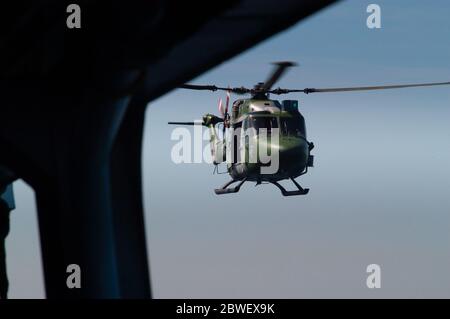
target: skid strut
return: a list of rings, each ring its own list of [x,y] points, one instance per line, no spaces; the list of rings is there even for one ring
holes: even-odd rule
[[[288,191],[281,185],[277,182],[276,181],[270,182],[279,188],[280,189],[283,196],[287,196],[304,195],[308,194],[309,190],[308,188],[303,188],[292,178],[290,178],[295,185],[298,189],[299,190],[292,191]]]
[[[242,179],[244,180],[232,180],[223,185],[221,188],[217,189],[214,190],[217,195],[227,194],[232,193],[237,193],[240,189],[240,187],[244,184],[247,179],[247,178]],[[240,182],[235,187],[231,187],[229,188],[227,187],[234,183],[236,182]]]

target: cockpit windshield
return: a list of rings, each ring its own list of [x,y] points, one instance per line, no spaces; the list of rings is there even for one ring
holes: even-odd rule
[[[270,117],[250,117],[249,122],[249,127],[253,127],[259,134],[259,129],[264,128],[262,129],[266,129],[268,133],[270,132],[272,128],[278,128],[278,122],[277,117],[273,117],[268,116]]]
[[[305,137],[306,134],[305,129],[305,123],[303,117],[295,116],[293,117],[284,117],[280,118],[281,132],[282,134],[286,136]]]

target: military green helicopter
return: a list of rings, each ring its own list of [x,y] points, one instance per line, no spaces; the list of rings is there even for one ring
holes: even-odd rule
[[[271,89],[289,67],[296,65],[292,62],[276,62],[274,70],[265,82],[258,83],[253,88],[239,87],[218,87],[214,85],[203,85],[183,84],[180,88],[193,90],[226,91],[227,95],[225,108],[219,100],[220,117],[212,114],[205,114],[201,122],[168,122],[174,125],[202,125],[209,128],[211,153],[217,171],[217,165],[227,162],[227,171],[232,179],[220,188],[214,190],[217,195],[238,192],[243,184],[247,181],[262,183],[270,183],[278,187],[284,196],[301,195],[306,195],[310,189],[301,187],[294,179],[307,173],[309,167],[313,167],[314,157],[311,152],[315,145],[307,140],[305,120],[298,108],[298,100],[284,100],[280,102],[269,98],[270,94],[280,95],[291,93],[319,93],[361,91],[445,85],[450,85],[450,82],[443,82],[362,87],[286,89],[281,88]],[[267,147],[269,155],[276,150],[278,163],[276,172],[262,174],[262,169],[271,164],[263,161],[258,150],[263,144]],[[228,109],[231,92],[238,95],[250,94],[250,98],[239,99],[233,102],[230,113]],[[291,179],[297,189],[292,191],[287,190],[278,182],[286,179]],[[249,138],[242,139],[244,133],[249,127],[255,131],[256,135]],[[218,133],[218,125],[222,125],[222,137]],[[256,141],[256,147],[250,147],[250,140]],[[279,134],[274,139],[275,131]],[[262,132],[266,133],[263,140]],[[257,160],[249,161],[250,157]],[[238,150],[245,151],[241,154]],[[233,187],[229,186],[238,183]]]

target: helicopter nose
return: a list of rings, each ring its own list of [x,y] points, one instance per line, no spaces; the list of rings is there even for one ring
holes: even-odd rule
[[[280,138],[279,157],[279,161],[281,166],[288,167],[302,167],[306,166],[308,158],[309,152],[309,148],[308,144],[304,139],[298,138]]]

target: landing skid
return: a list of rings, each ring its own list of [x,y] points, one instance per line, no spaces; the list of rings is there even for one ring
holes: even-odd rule
[[[308,188],[303,188],[292,178],[290,178],[295,185],[298,189],[299,190],[292,191],[288,191],[281,185],[278,182],[274,181],[269,183],[271,183],[276,186],[280,189],[283,196],[287,196],[304,195],[308,194],[309,190]]]
[[[214,190],[217,195],[227,194],[232,193],[237,193],[240,189],[240,187],[244,184],[247,179],[248,178],[244,178],[244,179],[240,181],[238,180],[232,180],[228,182],[220,188]],[[236,183],[234,182],[239,182],[239,184],[237,186],[228,188],[231,184]]]
[[[232,180],[223,185],[222,187],[214,190],[216,195],[235,193],[239,192],[239,191],[241,187],[247,180],[247,178],[246,178],[242,180]],[[308,188],[303,188],[292,178],[290,178],[295,185],[298,189],[299,190],[292,191],[288,191],[281,185],[277,182],[276,181],[270,182],[272,184],[276,186],[280,189],[283,196],[287,196],[304,195],[308,194],[309,190]],[[240,182],[234,187],[228,187],[232,184],[237,182]]]

